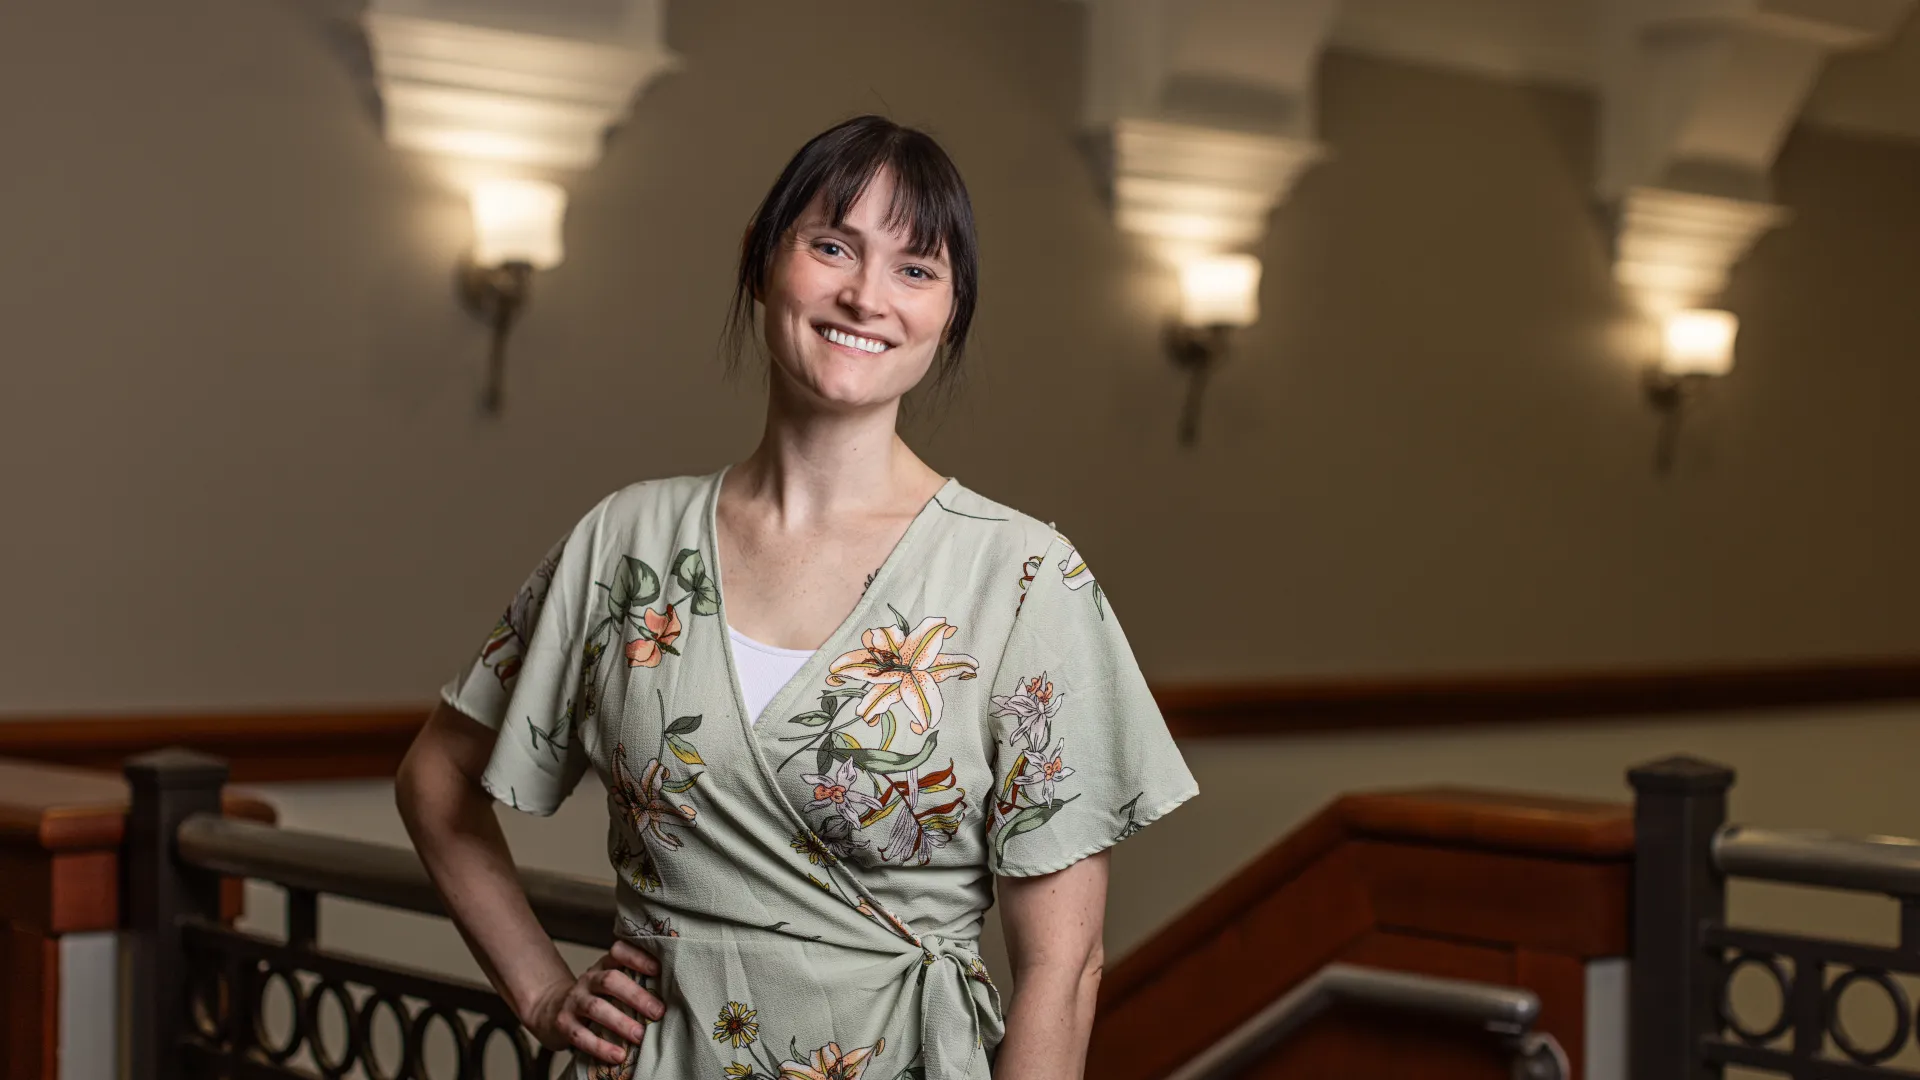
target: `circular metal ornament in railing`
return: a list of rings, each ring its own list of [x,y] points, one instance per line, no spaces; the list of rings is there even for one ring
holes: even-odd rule
[[[359,1049],[359,1059],[368,1080],[398,1080],[405,1075],[410,1031],[409,1015],[401,999],[384,991],[376,990],[362,1001],[355,1024],[356,1038]],[[398,1066],[390,1072],[382,1067],[375,1049],[374,1025],[377,1013],[383,1007],[394,1020],[402,1059]]]
[[[487,1018],[472,1035],[470,1071],[473,1075],[491,1075],[486,1072],[486,1057],[490,1042],[497,1036],[504,1038],[511,1049],[519,1080],[538,1080],[533,1053],[529,1048],[528,1041],[517,1024],[510,1027],[493,1018]]]
[[[1780,1038],[1791,1027],[1792,1019],[1788,1004],[1794,979],[1780,956],[1742,951],[1726,967],[1719,1003],[1720,1021],[1744,1044],[1760,1046]],[[1732,1003],[1734,980],[1740,969],[1750,965],[1768,972],[1779,993],[1778,1012],[1771,1025],[1759,1030],[1746,1027],[1741,1021]]]
[[[440,1020],[453,1038],[455,1076],[462,1079],[476,1074],[472,1067],[473,1044],[456,1011],[433,1003],[426,1003],[414,1018],[407,1049],[407,1059],[404,1075],[419,1080],[446,1080],[432,1075],[426,1064],[426,1053],[428,1034],[433,1021]]]
[[[297,1052],[303,1040],[303,1013],[306,999],[294,972],[263,965],[255,970],[249,995],[254,1003],[254,1044],[273,1064],[283,1064]],[[284,1041],[276,1044],[267,1028],[267,1013],[268,989],[277,979],[285,989],[290,999],[289,1031]]]
[[[1912,1006],[1903,988],[1885,970],[1870,968],[1857,968],[1841,974],[1826,990],[1824,1004],[1827,1030],[1841,1052],[1858,1065],[1875,1066],[1892,1058],[1905,1046],[1912,1031]],[[1869,1050],[1860,1049],[1847,1032],[1840,1014],[1840,1002],[1847,989],[1859,982],[1870,983],[1880,988],[1887,996],[1893,1007],[1896,1019],[1894,1031],[1882,1046]]]
[[[357,1012],[345,985],[335,980],[323,978],[307,995],[302,1015],[304,1032],[314,1064],[328,1080],[339,1080],[351,1071],[362,1054],[362,1045],[358,1037]],[[333,1000],[343,1021],[345,1046],[336,1054],[326,1045],[321,1018],[323,1003],[328,997]]]

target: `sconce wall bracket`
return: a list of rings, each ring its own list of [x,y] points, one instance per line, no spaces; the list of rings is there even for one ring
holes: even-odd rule
[[[1232,327],[1221,324],[1198,327],[1174,324],[1166,331],[1166,345],[1174,365],[1187,373],[1188,385],[1178,429],[1179,442],[1185,446],[1193,446],[1197,441],[1201,402],[1205,387],[1213,369],[1225,355]]]
[[[1696,400],[1710,376],[1699,374],[1675,375],[1650,367],[1644,375],[1643,388],[1646,399],[1657,415],[1659,426],[1655,455],[1655,468],[1657,473],[1664,475],[1671,473],[1678,448],[1678,441],[1684,415],[1689,405]]]
[[[492,331],[487,383],[482,398],[482,409],[489,417],[498,415],[502,405],[506,338],[530,296],[533,265],[518,260],[495,266],[484,266],[468,261],[459,268],[457,284],[462,305],[490,327]]]

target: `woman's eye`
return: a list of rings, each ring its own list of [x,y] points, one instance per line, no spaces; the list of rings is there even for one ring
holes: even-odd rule
[[[830,241],[823,241],[815,245],[816,249],[822,253],[831,257],[836,257],[844,253],[844,248],[836,242]]]
[[[934,280],[935,275],[927,268],[919,266],[909,266],[903,271],[916,280],[929,281]]]

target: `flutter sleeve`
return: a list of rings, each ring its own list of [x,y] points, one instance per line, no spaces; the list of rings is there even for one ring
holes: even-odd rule
[[[989,865],[996,875],[1020,877],[1054,872],[1118,843],[1196,794],[1198,790],[1137,665],[1110,601],[1070,541],[1057,536],[1043,554],[1027,562],[1027,581],[988,706],[994,725],[995,786],[989,834]]]
[[[449,706],[498,732],[491,757],[480,781],[493,797],[519,810],[543,816],[553,813],[577,784],[590,764],[586,732],[575,700],[583,661],[578,617],[590,587],[588,563],[591,533],[585,520],[572,533],[555,544],[520,587],[470,665],[442,688],[441,697]]]

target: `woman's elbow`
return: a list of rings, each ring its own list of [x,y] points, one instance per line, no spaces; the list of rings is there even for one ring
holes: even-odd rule
[[[1082,964],[1079,980],[1082,995],[1088,997],[1096,996],[1104,971],[1104,949],[1101,941],[1095,940],[1088,949]]]

